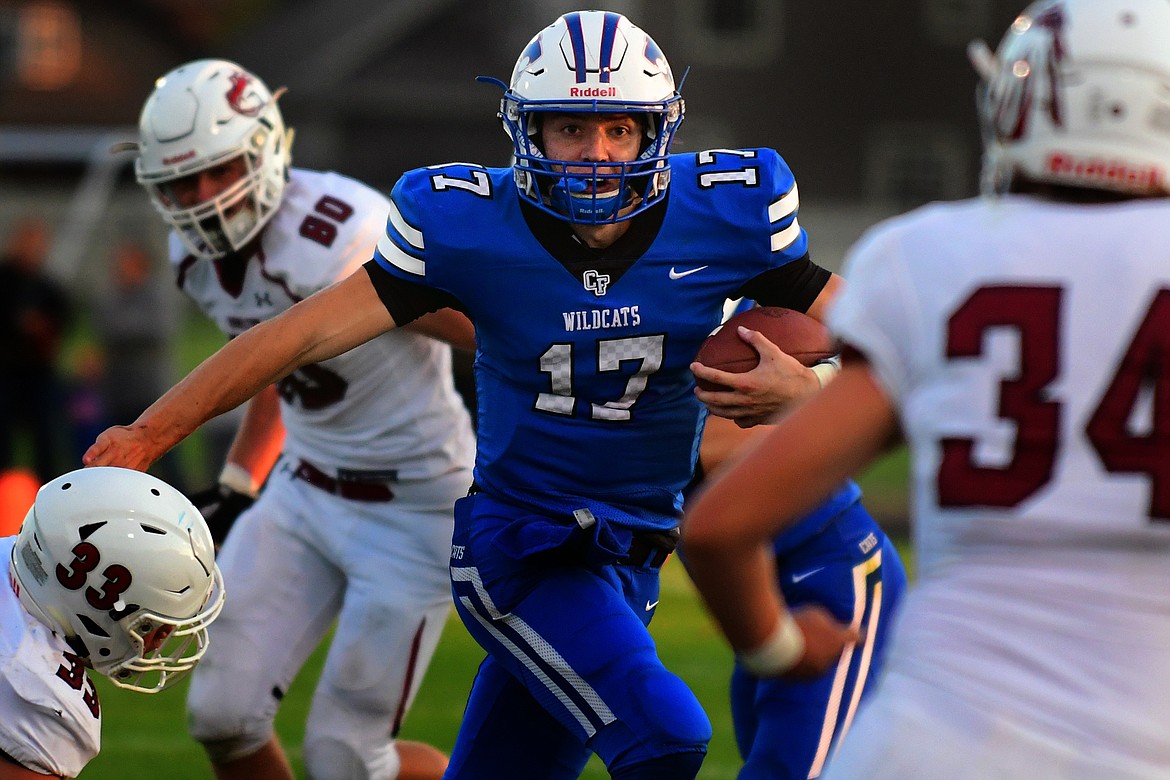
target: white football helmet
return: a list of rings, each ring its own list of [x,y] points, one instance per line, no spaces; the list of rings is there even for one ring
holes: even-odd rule
[[[499,115],[514,146],[515,179],[521,196],[546,212],[574,223],[597,224],[626,220],[663,199],[670,180],[669,146],[686,110],[667,60],[651,37],[620,14],[602,11],[582,11],[565,14],[537,34],[524,49],[517,62],[503,98]],[[550,113],[626,113],[644,118],[645,137],[640,155],[633,163],[594,165],[591,172],[565,173],[569,161],[547,159],[540,146],[539,115]],[[598,194],[594,184],[599,179],[618,179],[617,191]]]
[[[64,638],[93,668],[123,688],[150,693],[160,691],[183,677],[200,660],[208,644],[207,628],[218,615],[224,601],[224,588],[209,530],[198,510],[177,490],[151,475],[123,468],[94,467],[68,473],[42,486],[21,528],[10,562],[10,573],[21,602],[30,613]]]
[[[139,122],[139,157],[136,163],[136,180],[146,188],[157,210],[197,257],[216,258],[238,249],[259,233],[278,207],[290,172],[292,131],[286,130],[276,99],[260,79],[231,61],[210,59],[187,63],[161,77],[144,105]],[[217,195],[197,203],[179,203],[174,187],[176,181],[237,158],[243,159],[244,176]]]
[[[981,40],[973,43],[968,52],[983,82],[976,99],[984,133],[983,191],[989,194],[1008,191],[1015,177],[1034,182],[1113,191],[1135,195],[1164,194],[1170,191],[1170,3],[1165,0],[1042,0],[1027,7],[1011,26],[994,55]]]

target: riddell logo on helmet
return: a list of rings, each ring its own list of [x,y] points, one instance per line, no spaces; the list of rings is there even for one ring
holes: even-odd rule
[[[1114,185],[1122,185],[1128,189],[1151,189],[1159,186],[1164,177],[1161,169],[1155,166],[1132,167],[1123,161],[1098,158],[1081,158],[1056,151],[1047,158],[1046,167],[1049,173],[1060,176],[1072,176],[1080,179],[1093,180]]]
[[[569,92],[570,97],[617,97],[617,88],[613,86],[607,87],[570,87]]]
[[[191,150],[172,157],[167,157],[162,160],[163,165],[174,165],[185,161],[194,158],[196,154],[195,150]]]

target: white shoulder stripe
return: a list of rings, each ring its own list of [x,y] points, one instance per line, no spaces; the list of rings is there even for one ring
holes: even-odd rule
[[[391,201],[388,219],[390,223],[405,240],[409,244],[421,252],[424,248],[424,241],[422,232],[406,223],[401,214],[397,206]]]
[[[772,234],[771,239],[771,248],[773,252],[783,251],[799,238],[801,229],[798,220],[794,220],[787,228]]]
[[[783,196],[768,207],[769,221],[773,223],[785,218],[798,210],[799,206],[798,186],[794,183],[792,188]]]
[[[425,261],[411,256],[402,251],[389,236],[383,235],[377,245],[378,252],[388,261],[395,266],[408,273],[418,276],[425,276]]]

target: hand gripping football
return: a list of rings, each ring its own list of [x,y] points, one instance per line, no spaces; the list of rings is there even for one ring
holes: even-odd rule
[[[758,306],[733,316],[707,338],[698,351],[695,360],[709,367],[733,373],[748,372],[759,364],[759,355],[753,347],[738,336],[737,327],[741,325],[761,333],[771,342],[807,367],[836,354],[838,350],[828,329],[818,321],[798,311],[777,307]],[[717,390],[725,388],[697,378],[697,385],[704,390]]]

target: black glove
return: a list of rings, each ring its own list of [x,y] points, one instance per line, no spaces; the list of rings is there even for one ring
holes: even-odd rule
[[[190,498],[203,516],[208,526],[217,549],[223,542],[238,516],[254,503],[254,498],[224,485],[219,484],[214,487],[193,494]]]

